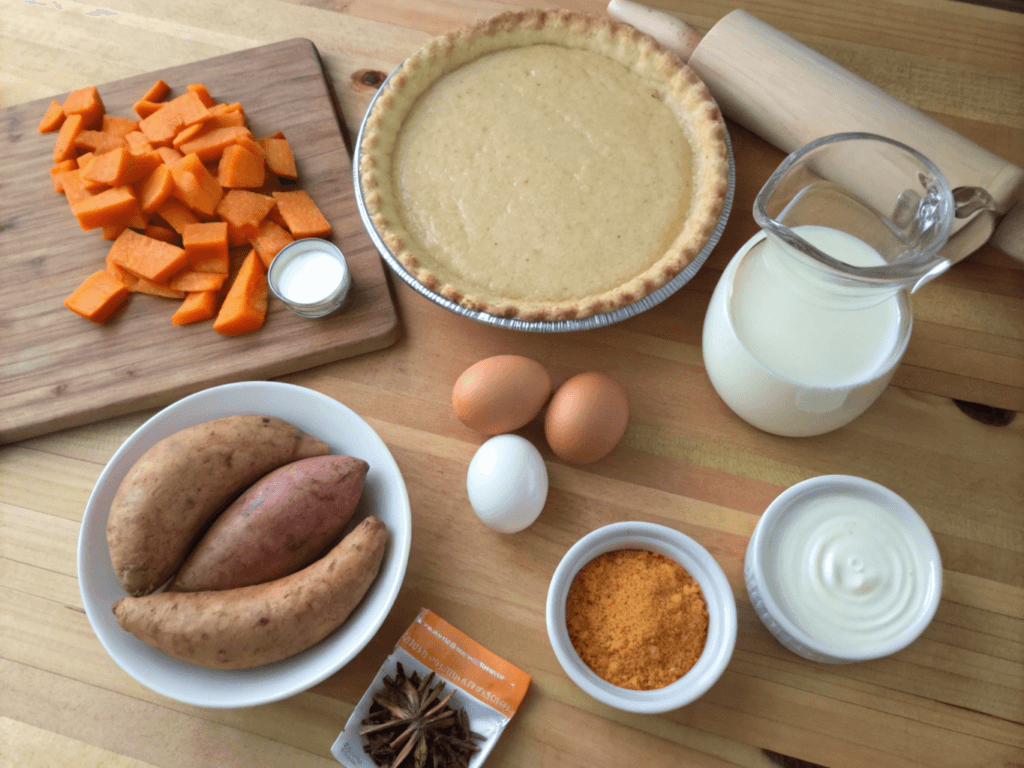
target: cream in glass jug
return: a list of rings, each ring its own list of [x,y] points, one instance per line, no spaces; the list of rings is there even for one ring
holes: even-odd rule
[[[908,344],[912,322],[908,293],[951,266],[939,252],[950,235],[956,208],[948,183],[937,168],[917,151],[887,138],[861,132],[825,136],[790,154],[769,179],[755,200],[754,217],[762,231],[742,247],[727,266],[713,294],[704,323],[703,352],[706,369],[716,391],[733,411],[759,429],[785,436],[815,436],[844,426],[868,408],[887,386]]]

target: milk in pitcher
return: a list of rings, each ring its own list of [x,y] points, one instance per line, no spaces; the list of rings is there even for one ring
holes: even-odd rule
[[[783,246],[761,233],[745,245],[729,264],[713,294],[704,325],[703,350],[707,372],[718,394],[743,419],[765,431],[788,436],[805,436],[825,433],[848,423],[876,400],[889,381],[909,340],[911,315],[903,292],[884,294],[867,301],[846,299],[814,291],[814,274],[799,274],[805,268],[782,251]],[[809,243],[854,267],[883,266],[885,261],[873,248],[846,232],[815,224],[792,229]]]

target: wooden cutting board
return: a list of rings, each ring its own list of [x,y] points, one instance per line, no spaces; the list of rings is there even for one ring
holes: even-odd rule
[[[265,326],[257,332],[230,338],[212,331],[212,321],[181,327],[170,324],[177,301],[134,294],[126,307],[104,325],[97,325],[68,311],[61,302],[90,273],[102,268],[109,245],[99,230],[81,231],[63,195],[55,193],[48,173],[56,134],[38,134],[37,126],[50,98],[0,110],[0,415],[0,444],[143,409],[161,406],[206,387],[238,380],[271,378],[387,346],[398,337],[399,327],[383,265],[359,218],[353,191],[351,162],[319,55],[310,40],[294,39],[98,86],[108,113],[133,118],[132,105],[159,77],[172,86],[172,98],[192,83],[204,83],[217,101],[240,102],[256,137],[283,130],[296,157],[301,187],[309,192],[332,224],[332,239],[345,253],[353,275],[353,289],[345,311],[325,319],[298,318],[272,296]],[[62,103],[66,93],[52,97]]]

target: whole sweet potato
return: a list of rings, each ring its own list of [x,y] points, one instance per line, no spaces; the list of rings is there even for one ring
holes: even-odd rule
[[[386,526],[374,516],[365,519],[325,556],[304,569],[271,582],[226,590],[198,592],[163,592],[137,597],[122,598],[112,608],[122,628],[174,658],[208,667],[223,669],[243,669],[276,662],[308,649],[343,624],[362,599],[379,572],[387,539]]]
[[[328,453],[328,445],[282,420],[260,415],[244,415],[221,418],[182,430],[155,444],[133,465],[119,487],[112,502],[107,525],[107,539],[114,570],[124,589],[131,595],[146,594],[158,588],[176,572],[203,530],[235,497],[265,474],[292,461]]]
[[[328,455],[299,460],[274,470],[251,486],[217,517],[189,555],[167,589],[173,591],[220,590],[266,582],[289,574],[310,564],[337,540],[352,516],[360,497],[368,467],[366,461],[348,456]]]

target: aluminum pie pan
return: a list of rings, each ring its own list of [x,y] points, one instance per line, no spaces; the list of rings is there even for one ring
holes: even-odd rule
[[[358,131],[353,154],[353,179],[356,202],[360,217],[371,240],[390,269],[420,295],[456,314],[492,326],[521,331],[551,333],[590,330],[614,324],[635,316],[663,302],[689,282],[707,259],[722,235],[732,207],[735,188],[735,167],[731,141],[727,128],[725,132],[728,161],[727,191],[722,211],[714,231],[702,250],[682,271],[666,284],[635,302],[612,311],[574,319],[554,321],[533,321],[497,316],[462,306],[428,288],[407,270],[390,250],[377,230],[367,210],[361,182],[360,167],[362,141],[367,122],[380,94],[388,82],[400,68],[401,64],[385,80],[369,104]]]

